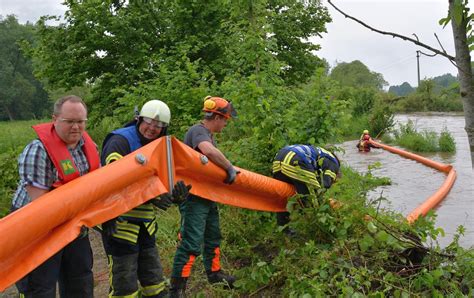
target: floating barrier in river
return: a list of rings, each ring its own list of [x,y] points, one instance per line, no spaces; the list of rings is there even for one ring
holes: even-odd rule
[[[207,160],[207,158],[172,137],[163,137],[135,151],[119,160],[76,179],[44,195],[22,208],[0,219],[0,278],[0,292],[16,282],[80,235],[84,226],[90,228],[118,216],[156,196],[169,191],[177,180],[184,180],[186,184],[192,184],[191,193],[221,203],[256,210],[276,212],[286,210],[287,198],[295,193],[293,186],[271,178],[241,169],[235,182],[231,185],[224,184],[225,171]]]
[[[370,141],[373,145],[384,149],[391,152],[399,155],[419,162],[430,167],[447,174],[447,176],[444,182],[437,191],[428,198],[420,205],[416,208],[407,216],[407,220],[412,223],[420,216],[425,216],[429,211],[437,206],[447,195],[451,189],[455,181],[456,177],[456,172],[454,168],[450,165],[445,164],[431,160],[413,153],[408,152],[404,150],[386,145],[375,141],[371,139]]]

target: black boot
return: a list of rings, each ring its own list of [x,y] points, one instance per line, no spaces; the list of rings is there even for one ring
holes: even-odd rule
[[[187,278],[179,277],[178,278],[172,277],[171,280],[171,284],[169,293],[169,297],[172,298],[182,298],[186,297],[185,292],[186,288]]]
[[[233,288],[233,284],[236,280],[237,279],[233,276],[225,273],[221,270],[213,272],[208,272],[207,274],[208,280],[211,284],[223,282],[227,288],[231,289]]]

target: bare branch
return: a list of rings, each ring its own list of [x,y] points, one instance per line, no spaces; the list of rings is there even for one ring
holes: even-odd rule
[[[375,32],[385,35],[390,35],[390,36],[399,38],[406,41],[409,41],[417,45],[433,52],[434,53],[441,55],[447,58],[451,61],[455,61],[455,58],[444,51],[441,51],[411,38],[395,33],[383,31],[376,29],[353,17],[346,14],[333,4],[331,0],[328,0],[328,3],[335,9],[347,18],[351,19],[365,27]],[[418,39],[416,35],[414,36]]]
[[[442,48],[443,52],[447,53],[439,39],[436,33],[434,33],[434,35],[436,38],[440,47]],[[456,67],[458,66],[451,60],[449,60],[452,65]]]
[[[419,50],[416,52],[418,52],[426,56],[430,57],[434,57],[435,56],[439,54],[434,53],[436,54],[428,54],[423,52]]]

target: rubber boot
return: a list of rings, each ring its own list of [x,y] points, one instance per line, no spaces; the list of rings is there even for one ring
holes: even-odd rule
[[[224,283],[226,288],[232,289],[233,287],[233,283],[237,280],[234,276],[227,274],[221,270],[213,272],[207,272],[208,281],[212,284],[217,283]]]
[[[179,277],[178,278],[172,277],[171,280],[171,284],[169,293],[169,297],[172,298],[182,298],[186,297],[185,292],[186,288],[187,278]]]

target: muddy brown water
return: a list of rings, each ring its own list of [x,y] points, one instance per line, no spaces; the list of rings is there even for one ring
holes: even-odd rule
[[[442,228],[445,232],[445,236],[437,239],[442,248],[450,243],[459,225],[463,225],[466,229],[465,234],[459,241],[462,246],[468,248],[474,246],[474,195],[473,184],[474,178],[467,136],[464,130],[464,117],[451,114],[436,115],[418,114],[396,115],[395,122],[406,124],[409,119],[413,121],[418,131],[429,130],[439,133],[446,127],[456,141],[456,153],[452,154],[444,153],[416,153],[439,162],[453,165],[457,173],[455,184],[447,196],[436,208],[437,217],[436,226]],[[371,170],[374,175],[382,177],[388,177],[393,181],[391,185],[379,187],[369,193],[369,198],[374,199],[382,196],[388,200],[383,205],[401,213],[406,216],[439,188],[445,180],[446,175],[415,161],[398,156],[382,149],[373,149],[368,153],[359,153],[355,147],[357,141],[349,141],[342,144],[345,153],[340,156],[344,162],[359,172],[367,172],[369,165],[379,162],[382,167]]]

